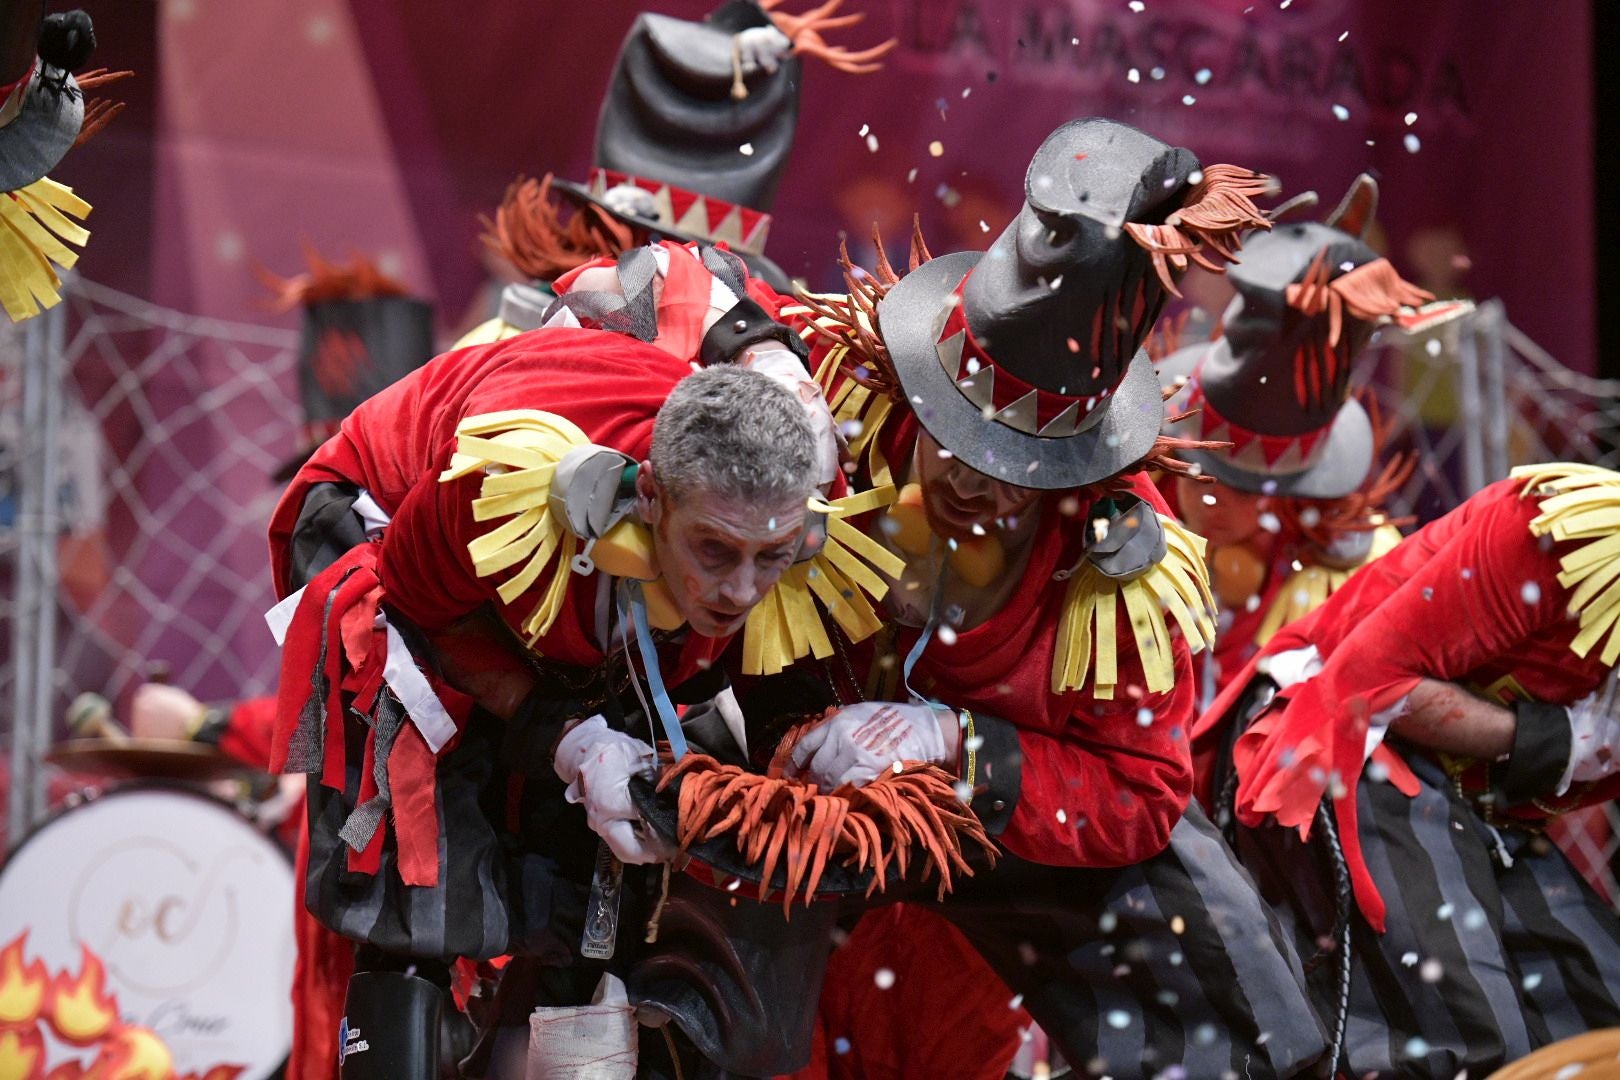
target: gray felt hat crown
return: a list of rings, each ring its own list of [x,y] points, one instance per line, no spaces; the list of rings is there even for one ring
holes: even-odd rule
[[[0,88],[16,86],[14,92],[0,97],[0,192],[21,189],[47,175],[75,144],[84,120],[84,97],[69,72],[42,59],[38,55],[44,7],[44,0],[0,0]]]
[[[798,113],[801,72],[799,60],[785,55],[773,73],[758,69],[744,75],[736,67],[733,37],[742,30],[773,25],[764,11],[750,0],[730,0],[699,23],[650,13],[640,15],[624,41],[598,122],[593,168],[586,184],[555,180],[555,189],[577,200],[593,203],[619,219],[656,235],[680,241],[725,242],[762,278],[786,289],[788,277],[762,254],[770,223],[769,210],[791,151]],[[746,94],[738,98],[733,91],[739,81]]]
[[[1234,443],[1229,449],[1179,452],[1221,482],[1242,490],[1314,498],[1338,498],[1359,489],[1374,464],[1375,438],[1367,413],[1349,392],[1352,369],[1378,324],[1399,306],[1433,298],[1403,280],[1361,238],[1372,220],[1378,190],[1372,178],[1362,174],[1326,222],[1277,223],[1271,231],[1245,242],[1242,262],[1227,273],[1238,294],[1225,319],[1223,336],[1213,343],[1180,350],[1160,364],[1160,379],[1181,389],[1168,405],[1171,415],[1196,408],[1197,414],[1171,427],[1170,434]]]
[[[1060,489],[1087,485],[1113,476],[1149,454],[1158,436],[1162,405],[1152,366],[1141,346],[1163,306],[1167,282],[1186,265],[1186,257],[1166,261],[1143,237],[1148,231],[1173,229],[1203,180],[1197,157],[1120,122],[1094,118],[1069,121],[1046,138],[1028,167],[1024,207],[985,253],[954,253],[924,263],[893,286],[879,308],[880,327],[902,387],[925,430],[967,465],[994,478],[1031,488]],[[1196,252],[1199,241],[1180,238],[1178,252]]]

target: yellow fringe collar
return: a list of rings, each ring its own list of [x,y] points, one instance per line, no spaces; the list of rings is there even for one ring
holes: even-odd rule
[[[1524,481],[1520,497],[1539,496],[1540,514],[1529,524],[1533,536],[1551,536],[1555,541],[1588,541],[1560,557],[1559,584],[1572,591],[1568,604],[1570,614],[1577,617],[1580,629],[1570,646],[1575,655],[1585,658],[1602,641],[1600,660],[1611,667],[1620,659],[1620,473],[1595,466],[1565,463],[1517,467],[1510,474],[1513,479]]]
[[[1393,525],[1382,525],[1374,531],[1373,542],[1365,558],[1354,566],[1336,567],[1308,565],[1291,573],[1281,586],[1264,616],[1254,638],[1256,645],[1263,646],[1284,627],[1317,609],[1356,573],[1398,545],[1403,538]]]
[[[52,264],[67,270],[75,266],[79,254],[68,245],[84,248],[91,234],[73,219],[83,220],[92,210],[88,203],[73,194],[72,189],[44,177],[26,186],[0,195],[0,305],[12,321],[19,322],[59,303],[61,282]]]
[[[1166,538],[1166,556],[1142,574],[1125,582],[1105,575],[1088,557],[1070,579],[1064,603],[1052,673],[1052,690],[1059,694],[1083,689],[1088,671],[1092,673],[1093,696],[1100,700],[1113,700],[1119,683],[1119,647],[1116,634],[1118,601],[1124,600],[1149,694],[1165,692],[1174,686],[1173,640],[1164,612],[1170,612],[1194,654],[1213,645],[1215,605],[1204,560],[1205,541],[1168,517],[1158,516]]]

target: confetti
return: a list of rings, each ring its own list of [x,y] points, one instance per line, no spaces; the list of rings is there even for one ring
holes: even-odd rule
[[[1348,120],[1350,116],[1349,109],[1341,104],[1333,104],[1332,111],[1335,117],[1342,122]]]
[[[1118,917],[1113,911],[1106,911],[1098,918],[1098,926],[1100,931],[1106,934],[1111,933],[1116,929],[1118,922]]]
[[[1417,154],[1422,146],[1418,137],[1415,133],[1408,132],[1403,139],[1403,143],[1408,153]]]
[[[1401,957],[1401,963],[1407,967],[1413,967],[1419,962],[1419,955],[1414,951],[1406,951]]]
[[[1543,976],[1538,973],[1530,973],[1525,976],[1523,980],[1523,988],[1527,991],[1531,991],[1539,987],[1543,980]]]
[[[1197,1043],[1201,1045],[1208,1045],[1214,1042],[1217,1034],[1215,1029],[1212,1024],[1205,1023],[1198,1026],[1194,1032],[1194,1038]]]
[[[1404,1052],[1408,1057],[1415,1059],[1425,1057],[1429,1051],[1429,1045],[1423,1038],[1414,1036],[1405,1043]]]
[[[1432,357],[1438,357],[1442,351],[1443,346],[1438,338],[1430,338],[1425,344],[1425,350],[1428,355]]]
[[[859,137],[864,137],[869,134],[870,130],[869,124],[863,124],[857,133]]]
[[[1181,915],[1175,915],[1170,921],[1170,928],[1173,933],[1179,936],[1185,932],[1186,926],[1185,921]]]
[[[1212,77],[1211,69],[1203,68],[1196,72],[1194,78],[1196,83],[1201,86],[1209,83]]]
[[[834,1046],[835,1052],[839,1055],[844,1055],[850,1052],[851,1046],[850,1040],[841,1036],[835,1039]]]
[[[1151,727],[1155,718],[1153,711],[1149,708],[1144,707],[1138,710],[1136,720],[1139,727],[1146,728]]]
[[[1347,38],[1349,34],[1348,29],[1339,35],[1337,41],[1343,43]]]
[[[894,971],[888,968],[880,968],[874,974],[874,984],[881,990],[886,990],[893,987],[896,977]]]
[[[1134,84],[1140,82],[1140,71],[1136,68],[1132,67],[1127,73],[1127,80]]]
[[[1520,592],[1522,601],[1526,604],[1532,605],[1538,603],[1541,598],[1541,589],[1538,583],[1531,581],[1527,581],[1522,586]]]
[[[1130,0],[1127,6],[1133,13],[1142,13],[1145,9],[1145,3],[1141,0]]]
[[[1450,902],[1441,904],[1436,911],[1437,918],[1444,920],[1449,920],[1452,916],[1454,912],[1454,907]]]
[[[918,170],[915,166],[909,170],[907,177],[907,182],[911,183],[915,182]]]
[[[1444,975],[1443,965],[1438,959],[1431,958],[1423,961],[1419,969],[1419,975],[1423,982],[1431,984],[1438,983]]]
[[[1404,117],[1404,122],[1406,126],[1412,126],[1418,118],[1418,115],[1414,112],[1408,112]]]
[[[1276,514],[1268,511],[1260,514],[1257,520],[1259,527],[1266,532],[1274,534],[1280,533],[1281,529],[1280,520]]]
[[[1022,1007],[1024,998],[1022,994],[1018,994],[1010,999],[1007,1006],[1009,1010],[1016,1010]]]
[[[1066,810],[1059,808],[1054,815],[1059,824],[1065,824],[1067,820]]]
[[[1192,106],[1196,101],[1196,97],[1190,94],[1182,96],[1182,103],[1186,106]]]
[[[754,148],[751,142],[746,142],[739,147],[739,152],[745,156],[752,156],[754,152]]]
[[[961,91],[961,96],[964,100],[969,97],[971,93],[971,87],[966,87]]]
[[[1157,66],[1150,69],[1149,76],[1156,81],[1161,80],[1165,77],[1165,68]]]
[[[938,631],[938,637],[941,643],[947,647],[952,646],[957,642],[957,634],[955,630],[948,626],[941,626]]]
[[[1130,1026],[1131,1020],[1130,1014],[1123,1010],[1115,1009],[1108,1012],[1106,1018],[1108,1025],[1117,1030],[1123,1030]]]
[[[989,229],[988,223],[981,218],[978,223],[982,233],[988,233]]]
[[[944,152],[944,147],[942,142],[938,140],[930,141],[928,148],[929,154],[933,157],[937,158],[942,156]]]
[[[879,150],[879,143],[875,134],[870,134],[866,136],[866,144],[869,151],[875,153]]]

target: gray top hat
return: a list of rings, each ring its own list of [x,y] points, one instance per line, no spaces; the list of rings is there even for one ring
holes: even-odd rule
[[[554,188],[574,199],[595,204],[629,224],[677,241],[725,242],[748,263],[751,270],[778,288],[788,288],[788,276],[762,254],[771,219],[768,212],[792,147],[799,103],[800,64],[793,56],[784,57],[774,72],[756,70],[740,78],[747,96],[732,95],[739,74],[735,66],[733,37],[742,30],[773,25],[763,10],[750,0],[731,0],[699,23],[653,14],[640,15],[624,42],[598,123],[594,165],[585,185],[554,179]]]
[[[46,58],[40,56],[44,0],[0,0],[0,192],[23,188],[47,175],[74,145],[84,121],[84,97],[69,72],[71,58],[56,51]],[[76,30],[74,36],[88,39],[82,46],[75,40],[70,50],[86,55],[93,44],[88,17],[81,11],[52,16],[52,20]],[[68,35],[56,35],[57,41]]]
[[[1224,206],[1241,208],[1234,217],[1251,227],[1265,223],[1246,198],[1265,178],[1226,169],[1219,183],[1205,183],[1196,157],[1124,124],[1092,117],[1065,123],[1042,143],[1027,171],[1025,206],[987,252],[951,254],[925,263],[893,286],[879,308],[880,327],[901,384],[925,430],[966,464],[994,478],[1031,488],[1061,489],[1091,484],[1117,474],[1150,453],[1158,435],[1163,404],[1151,363],[1141,347],[1162,306],[1171,279],[1206,243],[1225,253],[1214,226],[1202,236],[1179,216],[1219,187]],[[1176,246],[1156,247],[1143,237],[1179,228]],[[1165,250],[1180,254],[1166,263]]]
[[[1194,409],[1196,414],[1168,429],[1173,435],[1234,443],[1225,450],[1179,452],[1221,482],[1241,490],[1313,498],[1339,498],[1359,488],[1374,464],[1375,440],[1368,414],[1349,394],[1352,368],[1378,324],[1404,306],[1420,304],[1432,297],[1399,278],[1391,266],[1361,240],[1376,204],[1376,184],[1363,174],[1326,223],[1282,223],[1245,243],[1242,263],[1227,274],[1238,292],[1220,340],[1178,351],[1160,363],[1160,381],[1179,390],[1168,406],[1171,415]]]

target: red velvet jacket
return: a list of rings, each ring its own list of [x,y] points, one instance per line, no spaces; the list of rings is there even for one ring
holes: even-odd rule
[[[1286,691],[1236,742],[1233,761],[1240,778],[1237,807],[1241,819],[1252,825],[1269,816],[1304,833],[1331,778],[1342,784],[1334,803],[1361,910],[1381,930],[1385,908],[1361,859],[1354,791],[1362,771],[1369,717],[1399,700],[1424,678],[1461,683],[1501,702],[1526,699],[1569,705],[1592,691],[1609,671],[1596,648],[1582,658],[1570,649],[1579,627],[1569,612],[1571,591],[1559,582],[1560,558],[1587,541],[1561,542],[1532,535],[1530,522],[1541,513],[1544,500],[1516,478],[1492,484],[1445,517],[1425,527],[1351,579],[1317,611],[1281,630],[1200,719],[1196,735],[1200,742],[1222,738],[1221,726],[1266,656],[1314,644],[1325,663],[1320,674]],[[1612,797],[1620,790],[1620,777],[1595,785],[1578,785],[1550,807],[1568,808]],[[1390,780],[1409,790],[1410,774],[1392,752],[1383,747],[1377,756],[1390,770]]]

